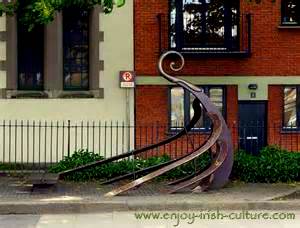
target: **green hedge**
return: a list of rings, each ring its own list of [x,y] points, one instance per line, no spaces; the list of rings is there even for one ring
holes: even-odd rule
[[[300,153],[290,152],[275,146],[270,146],[263,148],[258,156],[252,155],[242,150],[237,152],[235,155],[235,159],[233,168],[232,177],[246,182],[265,183],[287,182],[296,181],[300,181]]]
[[[236,152],[232,174],[232,178],[246,182],[255,182],[268,183],[283,182],[300,181],[300,153],[290,152],[279,148],[275,146],[269,146],[262,149],[259,155],[257,156],[252,155],[242,150]],[[152,157],[147,159],[139,158],[132,160],[125,159],[105,165],[95,167],[68,175],[65,179],[76,181],[105,180],[136,171],[152,166],[160,164],[165,162],[170,161],[170,157],[166,155],[159,157]],[[51,173],[56,173],[83,165],[94,161],[101,160],[104,158],[91,152],[83,151],[79,151],[74,153],[71,157],[65,157],[61,162],[49,168]],[[165,174],[159,179],[177,179],[192,174],[196,168],[198,170],[203,170],[210,164],[210,155],[207,153],[196,159],[195,162],[190,162],[182,166],[172,170]]]
[[[75,181],[103,180],[105,180],[130,173],[149,167],[161,164],[170,161],[170,156],[165,155],[158,157],[156,156],[145,159],[141,158],[137,158],[134,160],[130,159],[126,159],[95,167],[86,170],[73,173],[66,176],[65,179]],[[76,152],[70,157],[66,157],[61,161],[59,163],[54,165],[49,168],[49,172],[53,173],[57,173],[83,165],[95,161],[99,161],[105,158],[91,152],[81,150]],[[163,176],[158,178],[169,179],[173,179],[183,177],[190,174],[196,169],[204,169],[209,163],[209,154],[204,154],[203,156],[197,159],[195,163],[191,162],[170,171]]]

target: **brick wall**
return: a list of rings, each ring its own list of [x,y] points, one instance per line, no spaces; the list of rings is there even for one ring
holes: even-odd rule
[[[243,59],[233,58],[186,58],[186,65],[181,75],[198,76],[254,76],[296,76],[300,75],[300,34],[300,29],[283,29],[278,28],[281,20],[281,1],[277,1],[273,4],[271,0],[262,1],[261,4],[257,4],[253,0],[250,4],[245,0],[241,0],[241,13],[252,13],[252,57]],[[163,46],[168,47],[168,0],[135,0],[135,69],[138,75],[155,76],[159,75],[157,68],[157,62],[160,54],[159,45],[159,29],[157,15],[162,13]],[[158,122],[166,126],[168,123],[168,95],[166,86],[139,86],[136,90],[136,121],[137,125],[144,124],[152,124]],[[281,128],[282,122],[283,95],[281,86],[269,86],[268,117],[268,143],[281,145],[285,148],[299,151],[298,140],[300,143],[299,134],[282,132]],[[238,97],[237,86],[227,86],[227,123],[231,129],[234,144],[237,148],[238,140],[238,132],[236,127],[238,119]],[[165,129],[160,132],[160,137],[166,137],[168,131]],[[143,138],[140,145],[149,143]],[[140,135],[145,135],[145,133],[140,132]],[[150,130],[147,135],[151,134]]]
[[[296,151],[300,151],[300,135],[296,132],[293,133],[284,131],[282,130],[283,112],[283,86],[269,86],[269,90],[268,113],[268,144],[273,145],[278,145],[288,150]]]
[[[238,123],[238,91],[237,86],[227,86],[226,89],[226,103],[227,107],[226,114],[226,121],[231,132],[233,143],[235,148],[238,148],[238,127],[237,129]]]
[[[195,75],[254,75],[258,76],[269,75],[275,76],[296,75],[300,75],[300,66],[298,63],[300,60],[300,29],[277,29],[281,19],[280,7],[281,1],[277,1],[273,4],[271,0],[262,1],[261,5],[254,2],[248,4],[246,0],[241,0],[241,13],[247,13],[249,12],[253,14],[252,40],[253,50],[251,58],[243,59],[234,59],[230,58],[218,59],[187,59],[186,67],[182,74]],[[163,42],[167,43],[168,15],[168,0],[135,0],[135,62],[136,70],[138,75],[158,75],[156,67],[157,61],[159,54],[159,34],[157,18],[157,14],[164,13],[163,22]]]
[[[156,123],[168,123],[168,86],[138,86],[136,90],[136,125],[148,125]]]

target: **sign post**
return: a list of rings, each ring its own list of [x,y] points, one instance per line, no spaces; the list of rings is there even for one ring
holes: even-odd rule
[[[123,88],[135,88],[135,72],[131,71],[120,71],[120,87]]]
[[[126,119],[127,125],[130,126],[130,100],[129,93],[130,89],[136,88],[135,87],[135,79],[136,75],[134,71],[120,71],[119,79],[120,83],[120,88],[122,88],[126,89]],[[128,127],[127,146],[127,150],[129,151],[131,150],[130,145],[131,142],[130,139],[131,132],[130,127]]]

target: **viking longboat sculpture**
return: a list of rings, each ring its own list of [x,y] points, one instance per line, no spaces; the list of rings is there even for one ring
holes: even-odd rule
[[[184,188],[190,188],[194,190],[198,189],[203,190],[208,188],[212,188],[214,189],[223,187],[227,182],[232,169],[233,161],[233,149],[232,142],[229,130],[222,115],[218,109],[203,92],[200,88],[182,79],[179,79],[168,74],[164,71],[163,66],[164,60],[170,55],[176,55],[180,57],[181,65],[177,68],[175,62],[170,62],[170,69],[173,71],[178,71],[182,70],[185,64],[185,60],[181,54],[175,51],[168,51],[161,56],[158,65],[159,70],[165,79],[172,83],[174,83],[188,91],[196,97],[193,103],[193,108],[197,114],[201,108],[205,111],[207,115],[212,121],[212,131],[210,136],[206,142],[189,154],[159,169],[114,190],[106,194],[105,196],[110,197],[118,195],[142,184],[169,171],[189,162],[192,161],[207,151],[211,151],[212,155],[212,163],[207,169],[200,173],[197,173],[193,176],[177,181],[170,193],[176,192]],[[216,147],[215,151],[210,149],[215,145]]]
[[[211,133],[208,139],[201,145],[194,149],[189,153],[184,156],[168,162],[141,170],[115,178],[105,183],[111,183],[137,175],[148,174],[114,190],[105,195],[111,197],[127,191],[167,172],[191,161],[208,151],[212,154],[212,162],[208,168],[202,172],[198,171],[194,175],[188,176],[182,179],[172,182],[173,187],[170,193],[178,191],[184,188],[189,188],[193,190],[203,190],[209,188],[221,188],[227,183],[233,164],[233,149],[230,134],[222,115],[217,108],[203,92],[201,89],[183,80],[172,76],[166,73],[163,68],[163,61],[170,55],[176,55],[180,57],[181,65],[177,68],[175,62],[171,62],[170,69],[174,71],[179,71],[183,69],[185,63],[183,57],[180,53],[173,51],[169,51],[162,55],[159,62],[158,67],[164,78],[173,83],[185,89],[195,96],[192,106],[194,110],[194,115],[190,122],[179,132],[174,136],[155,144],[102,160],[94,162],[72,169],[59,173],[54,179],[58,179],[75,172],[85,170],[89,168],[110,163],[121,159],[138,155],[146,151],[154,149],[172,142],[189,133],[201,117],[204,111],[212,121]],[[43,183],[47,183],[47,177],[38,177],[37,184]],[[215,146],[215,151],[211,150]]]

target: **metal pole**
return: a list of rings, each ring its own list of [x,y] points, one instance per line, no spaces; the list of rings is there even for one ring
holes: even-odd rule
[[[129,97],[130,89],[126,88],[126,122],[128,127],[127,132],[128,130],[127,135],[128,133],[127,140],[127,151],[130,151],[130,132],[131,134],[130,125],[130,102]]]
[[[68,143],[67,141],[68,145],[68,157],[70,157],[70,122],[72,121],[68,120]]]

